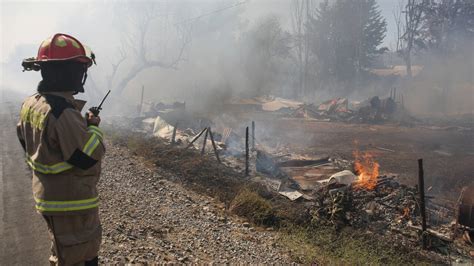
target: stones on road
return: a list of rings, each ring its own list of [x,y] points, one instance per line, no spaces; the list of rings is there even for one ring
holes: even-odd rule
[[[176,180],[171,173],[149,166],[129,153],[127,149],[109,145],[103,164],[103,171],[99,186],[101,202],[100,212],[104,231],[100,260],[104,263],[138,263],[161,262],[194,263],[287,263],[291,261],[278,243],[276,233],[272,231],[255,229],[248,223],[240,221],[234,217],[228,218],[224,211],[224,205],[206,196],[200,195],[186,189],[180,185],[168,180]]]

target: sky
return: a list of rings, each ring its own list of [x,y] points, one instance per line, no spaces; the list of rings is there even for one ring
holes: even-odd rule
[[[90,16],[95,2],[103,2],[100,0],[91,0],[81,1],[73,0],[51,1],[29,0],[0,0],[0,19],[1,23],[0,32],[0,62],[6,62],[15,49],[19,45],[38,45],[42,40],[56,32],[67,32],[75,37],[85,27],[92,31],[98,31],[107,27],[96,27],[93,25],[75,25],[77,24],[84,24],[83,14]],[[280,17],[282,24],[290,28],[289,8],[290,0],[249,0],[245,2],[245,14],[251,23],[258,19],[262,15],[274,14]],[[393,10],[398,4],[398,0],[377,0],[382,12],[382,15],[386,18],[388,31],[383,45],[389,47],[394,39],[394,34],[395,30],[393,18]],[[204,2],[207,0],[191,0],[197,3]],[[70,27],[60,27],[68,23]],[[92,48],[94,46],[90,43],[92,40],[87,41]],[[31,56],[34,56],[35,52],[33,50]],[[105,30],[102,34],[108,34]]]

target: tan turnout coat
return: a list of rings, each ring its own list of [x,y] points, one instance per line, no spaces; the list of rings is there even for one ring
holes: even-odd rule
[[[20,114],[20,120],[17,126],[18,137],[26,153],[26,161],[33,171],[32,187],[37,211],[44,215],[75,215],[96,212],[99,200],[96,186],[99,179],[101,168],[100,162],[105,150],[102,131],[97,126],[87,126],[87,122],[80,112],[84,106],[85,102],[74,99],[71,92],[50,92],[48,93],[38,93],[31,96],[24,101]]]

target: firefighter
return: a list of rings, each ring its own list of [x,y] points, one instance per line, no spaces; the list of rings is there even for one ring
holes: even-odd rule
[[[29,97],[23,102],[20,113],[20,120],[17,126],[18,139],[26,153],[26,162],[32,170],[32,187],[36,210],[45,218],[52,243],[50,261],[51,265],[97,265],[102,230],[99,219],[98,210],[99,201],[97,187],[101,169],[101,159],[105,151],[102,130],[98,127],[101,119],[88,112],[85,117],[80,114],[85,102],[74,99],[73,95],[84,91],[83,86],[87,77],[87,70],[95,61],[95,56],[91,51],[72,36],[58,33],[42,42],[36,58],[25,59],[22,64],[25,70],[41,71],[42,80],[38,84],[37,93]]]

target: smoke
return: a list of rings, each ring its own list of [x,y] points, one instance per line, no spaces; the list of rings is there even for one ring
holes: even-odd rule
[[[271,94],[284,97],[294,97],[297,75],[292,55],[295,44],[291,42],[291,1],[250,0],[168,1],[76,1],[44,2],[26,1],[1,3],[1,65],[0,88],[26,95],[34,92],[41,75],[36,72],[21,72],[21,59],[34,56],[41,41],[59,31],[73,35],[93,49],[97,57],[97,65],[92,67],[85,87],[86,93],[79,96],[96,105],[108,89],[112,89],[111,97],[104,106],[109,114],[119,114],[135,112],[141,98],[141,88],[144,87],[144,98],[146,102],[164,102],[185,101],[187,108],[197,112],[220,111],[230,99],[237,97],[250,97],[262,94]],[[386,80],[370,81],[368,76],[362,74],[353,82],[309,86],[307,94],[302,100],[312,103],[319,103],[333,97],[348,97],[352,100],[362,100],[372,96],[387,96],[390,89],[397,86],[403,93],[407,107],[415,114],[426,115],[473,113],[473,74],[472,43],[466,42],[464,52],[450,58],[442,58],[435,54],[428,54],[420,64],[424,65],[423,72],[411,82]],[[262,28],[273,37],[279,37],[281,46],[268,44],[270,58],[258,53],[254,49],[258,45],[267,45],[260,32]],[[390,1],[379,1],[389,24],[389,30],[393,28],[390,15],[395,4]],[[275,23],[266,28],[262,26],[273,19]]]
[[[424,116],[445,117],[449,117],[465,115],[474,115],[474,68],[473,41],[466,41],[461,44],[463,46],[458,53],[447,56],[433,53],[426,56],[427,59],[422,72],[411,82],[402,85],[405,90],[407,107],[412,113]]]

